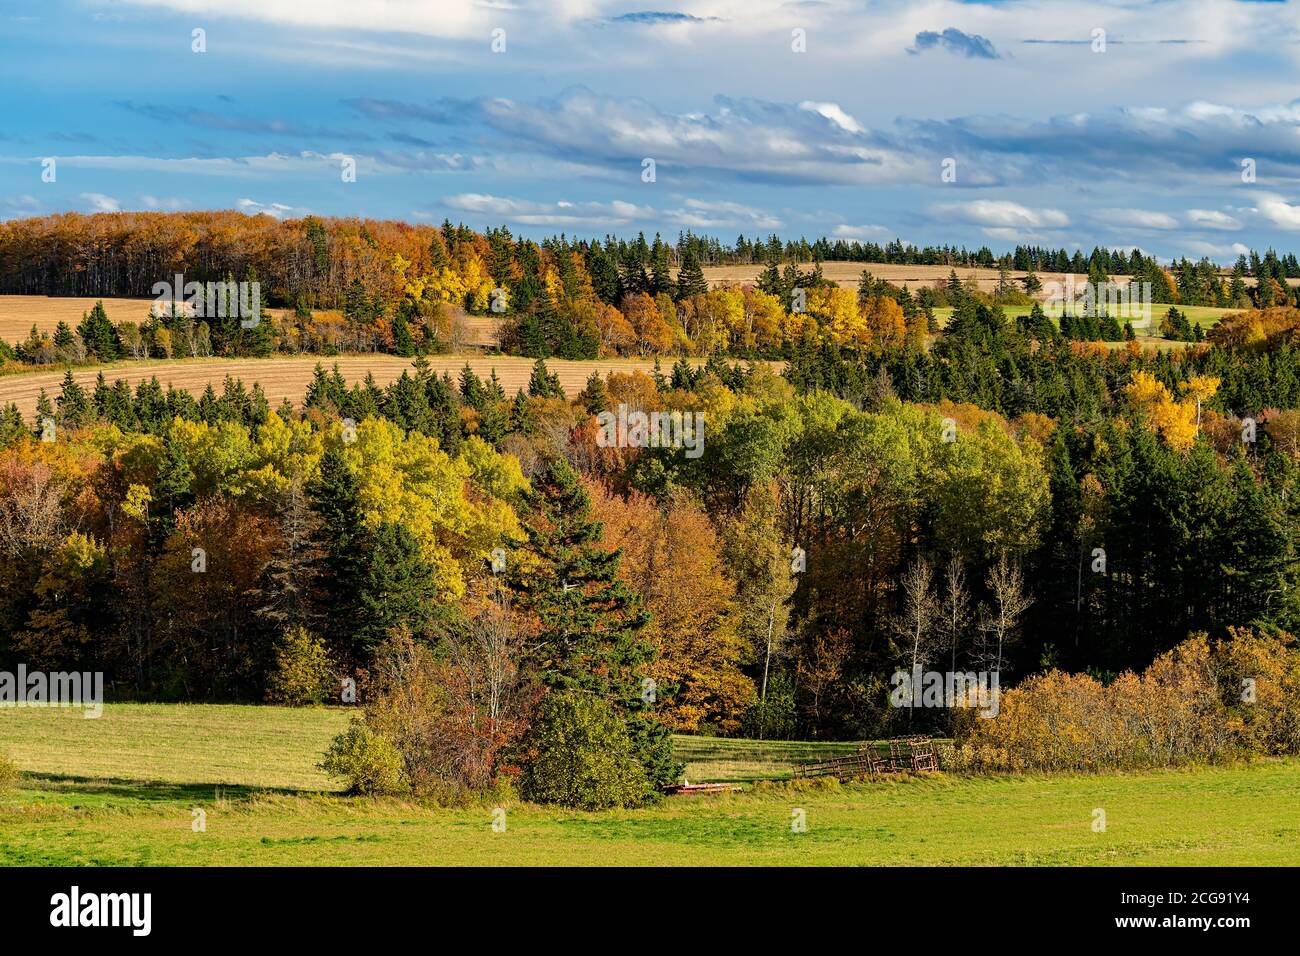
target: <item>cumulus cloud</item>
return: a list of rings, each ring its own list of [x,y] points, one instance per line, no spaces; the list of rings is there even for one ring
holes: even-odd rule
[[[799,104],[800,109],[816,113],[830,120],[843,130],[852,133],[862,133],[866,130],[858,121],[844,111],[838,104],[831,102],[824,102],[804,101]]]
[[[277,219],[282,219],[305,214],[307,210],[296,210],[292,206],[278,202],[264,203],[248,198],[242,198],[237,201],[237,205],[240,210],[250,215],[267,215]]]
[[[425,0],[314,0],[310,4],[297,0],[131,0],[138,5],[162,7],[189,14],[202,13],[281,24],[286,23],[315,28],[411,33],[443,37],[487,37],[494,21],[494,12],[489,4],[469,3],[430,3]]]
[[[1283,229],[1292,230],[1300,229],[1300,205],[1295,205],[1288,202],[1282,197],[1274,194],[1264,194],[1258,198],[1255,209],[1257,213],[1273,224]]]
[[[853,225],[849,224],[841,224],[834,227],[831,234],[835,238],[864,241],[883,239],[892,238],[892,230],[882,225],[870,224]]]
[[[145,208],[153,210],[176,211],[184,208],[190,204],[186,201],[176,197],[160,197],[147,194],[141,196],[141,201]]]
[[[950,27],[941,32],[923,31],[916,34],[913,47],[908,49],[908,53],[919,54],[927,50],[940,49],[969,58],[990,59],[1000,59],[999,55],[990,41],[984,37],[976,34],[968,34],[958,29]]]

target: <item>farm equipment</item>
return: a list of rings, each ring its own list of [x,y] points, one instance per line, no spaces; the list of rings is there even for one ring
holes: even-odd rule
[[[932,741],[927,738],[910,737],[888,741],[888,758],[872,743],[862,743],[856,753],[815,761],[796,764],[794,778],[807,778],[831,776],[841,779],[863,776],[874,778],[896,773],[938,771],[937,757]]]

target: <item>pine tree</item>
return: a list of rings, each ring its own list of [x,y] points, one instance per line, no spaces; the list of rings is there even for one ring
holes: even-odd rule
[[[71,370],[67,370],[63,379],[61,393],[56,400],[58,411],[58,421],[65,429],[76,429],[88,423],[93,417],[90,404],[84,390],[73,378]]]
[[[511,585],[516,592],[518,606],[537,615],[540,625],[534,663],[548,686],[581,689],[601,695],[627,708],[640,701],[639,669],[652,659],[652,651],[639,635],[649,619],[636,596],[618,577],[620,554],[600,549],[601,524],[591,519],[591,502],[575,471],[560,458],[549,462],[526,495],[524,529],[532,562],[517,561]]]
[[[324,604],[319,584],[323,554],[317,541],[322,520],[312,508],[301,479],[296,475],[289,483],[279,503],[278,514],[281,545],[263,569],[260,587],[253,596],[257,603],[257,616],[266,622],[273,633],[280,634],[292,628],[301,627],[314,631],[319,625]]]
[[[641,672],[653,659],[653,648],[640,636],[650,618],[637,596],[619,577],[620,552],[609,552],[599,546],[603,526],[591,518],[591,502],[576,473],[563,459],[555,459],[536,477],[525,499],[525,546],[533,560],[516,562],[509,581],[518,607],[538,617],[539,629],[527,664],[548,687],[591,692],[616,705],[624,713],[637,755],[655,787],[677,780],[682,766],[673,756],[671,736],[643,700]]]
[[[193,502],[192,485],[195,477],[189,463],[183,444],[169,433],[164,440],[163,457],[152,490],[152,501],[150,515],[153,526],[151,530],[154,544],[159,545],[171,534],[176,524],[176,513]]]
[[[101,300],[87,313],[78,329],[78,333],[83,341],[87,355],[92,355],[101,362],[113,361],[119,357],[121,352],[117,331],[108,318]]]
[[[321,583],[338,602],[327,616],[324,630],[335,648],[352,652],[351,630],[354,604],[362,572],[361,550],[365,532],[361,510],[359,481],[339,449],[332,446],[322,455],[316,476],[306,488],[311,507],[320,523],[313,528],[312,547],[321,552]]]
[[[590,414],[595,415],[608,410],[609,396],[607,385],[598,371],[593,371],[588,378],[584,388],[577,397],[577,401]]]
[[[693,252],[689,251],[683,257],[677,280],[676,293],[676,299],[680,301],[696,295],[701,295],[708,292],[708,284],[698,260]]]
[[[356,660],[369,661],[374,650],[397,625],[408,626],[418,635],[429,622],[438,597],[433,569],[423,558],[419,543],[411,532],[402,526],[386,522],[364,535],[360,555],[360,571],[353,603],[347,647]]]
[[[565,394],[557,375],[549,372],[543,359],[539,358],[535,363],[531,374],[528,386],[528,397],[564,399]]]

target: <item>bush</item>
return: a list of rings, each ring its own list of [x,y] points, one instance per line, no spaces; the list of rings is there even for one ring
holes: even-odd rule
[[[648,785],[647,798],[651,800],[659,800],[663,788],[679,783],[685,770],[685,764],[676,758],[671,730],[649,716],[633,715],[627,719],[625,724],[631,743],[633,755],[643,768]]]
[[[486,628],[505,626],[488,613],[470,620],[467,633],[447,631],[442,645],[450,659],[442,659],[403,628],[396,629],[377,650],[365,716],[367,726],[393,743],[402,756],[407,782],[414,794],[456,801],[461,791],[476,792],[490,789],[497,775],[500,754],[518,742],[541,692],[526,684],[506,655],[498,653],[512,639],[510,634],[484,634]]]
[[[1296,652],[1293,638],[1288,634],[1269,636],[1257,634],[1247,629],[1229,628],[1230,640],[1217,644],[1215,649],[1222,695],[1232,717],[1234,728],[1242,740],[1244,749],[1258,754],[1291,754],[1300,752],[1300,653]]]
[[[297,706],[322,703],[331,697],[334,687],[333,666],[324,642],[318,637],[300,626],[286,631],[277,642],[274,665],[267,682],[267,697],[272,702]]]
[[[343,779],[349,783],[349,792],[361,795],[378,795],[402,793],[407,790],[401,755],[391,742],[370,730],[363,721],[353,718],[348,730],[334,739],[319,768],[331,776]]]
[[[635,751],[624,720],[611,705],[598,698],[577,692],[552,692],[543,702],[541,712],[525,739],[525,755],[520,782],[523,797],[536,803],[550,803],[586,810],[598,810],[644,804],[653,790]]]
[[[1273,639],[1224,643],[1212,649],[1204,635],[1196,635],[1155,660],[1140,676],[1127,671],[1105,685],[1088,675],[1049,671],[1000,694],[1000,711],[994,719],[981,719],[969,710],[955,713],[955,746],[943,755],[945,769],[1021,771],[1101,770],[1180,766],[1266,752],[1294,752],[1296,717],[1300,712],[1300,668],[1295,657]],[[1259,704],[1232,719],[1222,682],[1224,674],[1258,675]],[[1230,676],[1228,682],[1240,696],[1240,681]]]
[[[1,754],[0,753],[0,791],[3,791],[16,785],[20,776],[20,772],[16,763]]]

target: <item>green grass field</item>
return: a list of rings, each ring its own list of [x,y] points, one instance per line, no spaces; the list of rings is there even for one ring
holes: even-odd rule
[[[1179,305],[1178,309],[1185,314],[1191,323],[1207,330],[1219,322],[1224,316],[1242,310],[1199,306],[1185,306]],[[1164,340],[1159,333],[1159,322],[1171,306],[1154,303],[1151,307],[1152,329],[1137,331],[1138,340],[1144,344],[1176,346],[1186,344]],[[1006,318],[1011,319],[1030,314],[1032,306],[1008,305],[1002,307]],[[953,311],[952,307],[938,307],[933,310],[940,327],[944,326],[951,317]],[[1048,310],[1048,315],[1059,320],[1059,307],[1057,311]]]
[[[0,746],[26,773],[19,787],[0,794],[0,865],[430,865],[645,864],[1050,865],[1054,864],[1275,865],[1300,863],[1300,760],[1268,761],[1246,766],[1121,775],[957,778],[943,775],[808,791],[772,784],[729,796],[671,798],[651,809],[590,814],[513,803],[506,807],[506,832],[492,831],[492,806],[441,808],[410,801],[341,797],[313,767],[329,739],[349,718],[344,710],[192,705],[109,705],[100,720],[85,720],[74,711],[0,710]],[[853,747],[849,745],[678,738],[691,781],[787,776],[792,759]],[[794,810],[805,813],[808,832],[791,831]],[[1094,809],[1106,811],[1106,832],[1093,832]],[[191,829],[196,809],[206,813],[206,833]]]

